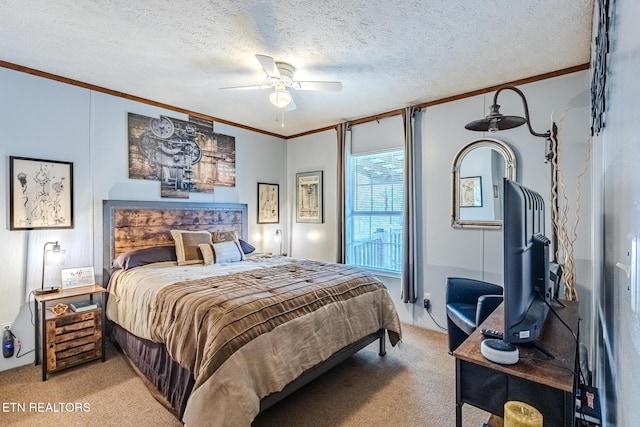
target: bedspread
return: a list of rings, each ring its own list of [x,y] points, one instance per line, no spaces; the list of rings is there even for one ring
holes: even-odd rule
[[[233,267],[243,270],[203,276],[168,284],[167,278],[152,286],[142,287],[135,316],[135,322],[144,321],[137,329],[154,341],[164,343],[173,359],[192,372],[196,381],[185,411],[184,420],[187,425],[249,425],[259,411],[260,399],[280,390],[308,369],[322,362],[342,348],[382,328],[388,329],[391,344],[395,345],[400,339],[400,326],[393,302],[383,284],[367,271],[343,265],[304,260],[286,260],[275,258],[273,266],[262,259],[249,260]],[[124,288],[115,287],[119,305],[123,304]],[[109,307],[108,313],[128,312],[119,308]]]

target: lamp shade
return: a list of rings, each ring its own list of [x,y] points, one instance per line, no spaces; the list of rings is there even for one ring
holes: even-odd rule
[[[465,125],[466,129],[474,131],[488,131],[493,132],[510,129],[520,126],[528,122],[525,118],[518,116],[504,116],[499,111],[500,105],[495,104],[490,107],[490,114],[483,119],[473,121]]]
[[[474,131],[486,131],[493,132],[510,129],[526,124],[531,134],[538,137],[550,138],[551,134],[551,130],[544,133],[539,133],[534,131],[531,126],[527,101],[522,91],[513,86],[503,86],[494,93],[493,103],[490,108],[490,114],[483,119],[473,121],[465,125],[466,129]],[[499,111],[500,105],[497,104],[498,96],[502,90],[510,90],[518,94],[522,101],[525,113],[525,117],[515,116],[504,116]]]
[[[284,108],[290,104],[292,100],[291,94],[286,90],[279,90],[277,89],[268,96],[272,104],[279,108]]]
[[[277,229],[275,233],[274,239],[279,243],[279,255],[282,255],[282,248],[283,242],[282,240],[283,234],[281,229]]]

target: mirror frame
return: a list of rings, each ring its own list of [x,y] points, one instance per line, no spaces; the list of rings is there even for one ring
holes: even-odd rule
[[[512,149],[503,141],[492,138],[481,138],[470,142],[460,149],[454,158],[452,172],[452,205],[451,226],[454,228],[502,228],[502,219],[498,220],[464,220],[460,219],[459,192],[458,184],[460,177],[460,167],[465,156],[475,149],[486,147],[495,150],[502,155],[505,161],[505,176],[511,180],[516,180],[516,158]]]

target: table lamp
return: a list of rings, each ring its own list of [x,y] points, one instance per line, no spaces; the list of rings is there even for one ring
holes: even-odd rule
[[[58,241],[54,242],[48,242],[44,244],[43,251],[42,280],[41,285],[41,289],[34,290],[34,295],[40,295],[58,292],[62,290],[60,287],[44,287],[45,277],[45,267],[48,261],[59,263],[62,257],[62,253],[61,248]],[[47,247],[53,245],[52,249],[47,250]]]
[[[281,229],[277,229],[275,233],[275,239],[279,244],[279,255],[282,255],[282,231]]]

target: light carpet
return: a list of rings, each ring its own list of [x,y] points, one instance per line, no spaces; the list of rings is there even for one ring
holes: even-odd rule
[[[255,427],[288,426],[394,426],[398,427],[425,426],[455,426],[455,359],[447,353],[447,340],[445,334],[403,324],[403,340],[399,347],[387,347],[387,355],[381,358],[377,353],[377,342],[366,348],[300,390],[258,416],[254,423]],[[5,426],[178,426],[182,425],[174,416],[155,400],[116,348],[109,344],[107,348],[107,360],[93,362],[50,375],[47,381],[41,382],[41,368],[31,365],[0,372],[0,425]],[[466,404],[463,408],[464,426],[480,427],[490,415]]]

